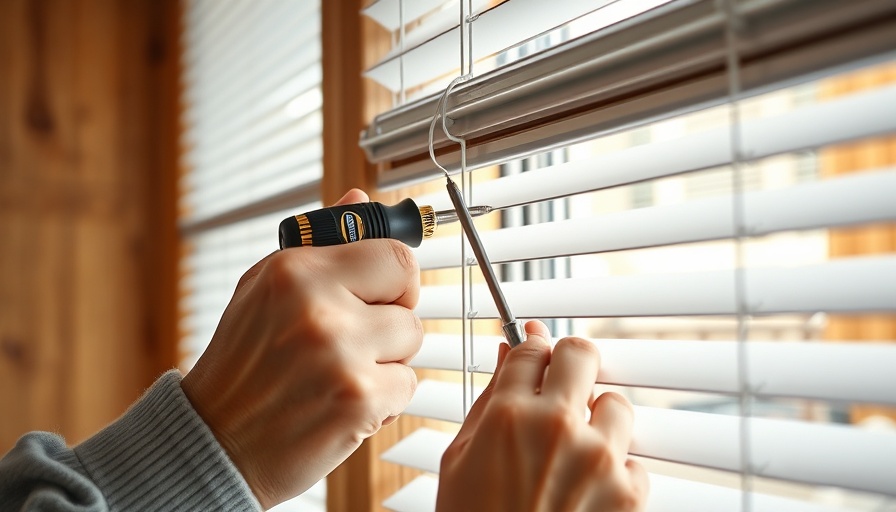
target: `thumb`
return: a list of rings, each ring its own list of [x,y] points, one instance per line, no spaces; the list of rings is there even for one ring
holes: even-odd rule
[[[492,396],[494,387],[504,362],[511,349],[507,343],[501,343],[499,347],[498,360],[494,374],[489,383],[475,403],[472,406],[458,434],[455,439],[455,443],[463,442],[468,438],[472,436],[478,425],[483,412],[486,408]],[[525,328],[527,338],[530,336],[541,336],[547,343],[551,338],[550,332],[545,324],[539,321],[534,320],[526,323]]]
[[[341,198],[334,204],[334,206],[358,203],[366,202],[370,201],[368,194],[361,190],[357,188],[352,188]]]

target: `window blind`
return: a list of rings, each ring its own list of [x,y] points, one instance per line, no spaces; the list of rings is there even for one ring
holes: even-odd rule
[[[446,129],[466,143],[465,153],[437,127],[431,141],[437,159],[463,183],[469,205],[489,204],[502,212],[477,219],[484,245],[503,278],[502,288],[516,317],[550,320],[556,335],[568,332],[594,341],[603,358],[596,389],[622,392],[636,404],[633,455],[645,465],[651,476],[650,511],[875,511],[896,509],[896,371],[896,248],[888,242],[896,219],[896,79],[892,33],[896,28],[896,6],[884,1],[830,2],[822,0],[618,2],[409,2],[378,0],[363,12],[393,33],[394,48],[368,71],[368,76],[396,94],[396,105],[375,118],[359,142],[372,162],[384,164],[379,183],[384,189],[431,183],[433,192],[414,195],[420,204],[451,208],[430,155],[430,126],[442,98]],[[407,414],[425,418],[423,426],[382,454],[385,462],[418,469],[423,473],[383,503],[391,511],[434,510],[439,461],[469,407],[492,375],[500,341],[496,309],[460,234],[444,234],[415,249],[425,278],[417,313],[427,321],[423,348],[411,364],[425,372]],[[853,229],[879,230],[885,241],[846,257],[839,256],[837,238]],[[844,320],[866,326],[871,335],[832,339]],[[465,75],[441,96],[462,69]],[[871,405],[878,414],[856,414]]]
[[[181,340],[182,368],[188,370],[207,346],[241,275],[257,261],[277,249],[276,225],[290,214],[320,207],[319,187],[322,174],[322,152],[320,2],[303,0],[190,0],[183,5],[183,146],[181,190],[181,228],[185,250],[181,262]],[[326,510],[325,485],[322,481],[298,498],[277,506],[277,510]]]

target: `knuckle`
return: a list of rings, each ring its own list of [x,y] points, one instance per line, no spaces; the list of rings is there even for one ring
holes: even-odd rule
[[[364,440],[374,434],[381,428],[384,418],[377,411],[375,405],[375,387],[373,382],[364,376],[353,372],[347,368],[340,370],[336,370],[331,373],[334,380],[332,387],[333,401],[341,406],[332,412],[337,422],[352,425],[349,431],[352,443],[359,444]]]
[[[282,279],[289,276],[292,271],[291,258],[286,257],[285,253],[280,253],[274,255],[268,259],[264,267],[264,271],[266,275],[273,279]]]
[[[405,244],[396,240],[388,239],[386,241],[392,251],[394,259],[399,263],[400,267],[406,271],[410,275],[416,274],[419,272],[416,258],[410,248]]]
[[[294,324],[301,339],[303,347],[310,349],[321,349],[332,353],[341,337],[344,324],[342,320],[342,313],[337,309],[331,307],[324,301],[312,301],[304,305],[295,312]]]
[[[297,281],[300,277],[301,273],[297,271],[297,266],[292,255],[281,252],[270,257],[266,263],[262,271],[266,283],[272,293],[276,297],[291,293],[297,286]]]
[[[582,426],[583,420],[572,415],[568,409],[558,404],[554,404],[544,412],[543,423],[548,435],[555,439],[566,438],[572,437],[577,430]]]
[[[607,479],[614,473],[616,464],[615,458],[606,445],[600,444],[587,452],[587,466],[591,474],[595,477],[602,479]],[[619,488],[617,484],[614,488]]]
[[[257,276],[271,258],[275,257],[279,253],[275,252],[268,255],[257,262],[253,265],[245,272],[243,274],[238,281],[236,288],[238,290],[245,286]]]
[[[342,366],[338,366],[330,371],[330,376],[331,386],[340,403],[346,404],[346,410],[358,410],[358,408],[364,409],[369,403],[372,397],[372,385],[360,374]]]
[[[528,414],[524,405],[518,400],[498,394],[493,394],[488,405],[487,411],[490,422],[501,429],[514,429],[518,426],[524,424]]]

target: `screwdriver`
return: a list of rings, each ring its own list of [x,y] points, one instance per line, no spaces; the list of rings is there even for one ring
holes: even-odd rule
[[[279,228],[279,241],[281,249],[293,247],[337,245],[354,242],[364,239],[391,238],[399,240],[412,247],[418,247],[423,239],[431,237],[439,225],[457,221],[458,217],[456,210],[435,211],[430,205],[418,206],[412,199],[408,198],[392,206],[388,206],[378,202],[357,203],[324,208],[289,217],[281,222]],[[489,206],[476,206],[468,208],[471,217],[481,216],[494,210]]]

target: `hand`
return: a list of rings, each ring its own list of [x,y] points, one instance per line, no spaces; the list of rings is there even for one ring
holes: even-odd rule
[[[490,384],[472,408],[458,435],[442,457],[437,506],[439,512],[483,510],[630,512],[643,509],[648,486],[647,474],[639,464],[627,459],[633,419],[632,406],[623,396],[607,392],[589,404],[599,367],[599,355],[592,344],[579,338],[563,338],[552,351],[546,340],[551,336],[541,322],[527,322],[527,340],[512,350],[506,345],[501,346],[497,370]],[[590,420],[586,420],[584,406],[590,406],[592,412]]]
[[[416,386],[415,372],[405,364],[417,353],[422,342],[422,324],[412,311],[419,297],[419,271],[413,255],[405,245],[393,240],[369,240],[340,246],[295,248],[274,252],[244,273],[211,341],[209,347],[182,382],[184,392],[242,474],[265,509],[301,493],[344,461],[363,441],[396,418],[410,401]],[[354,189],[337,204],[369,201],[367,195]]]

